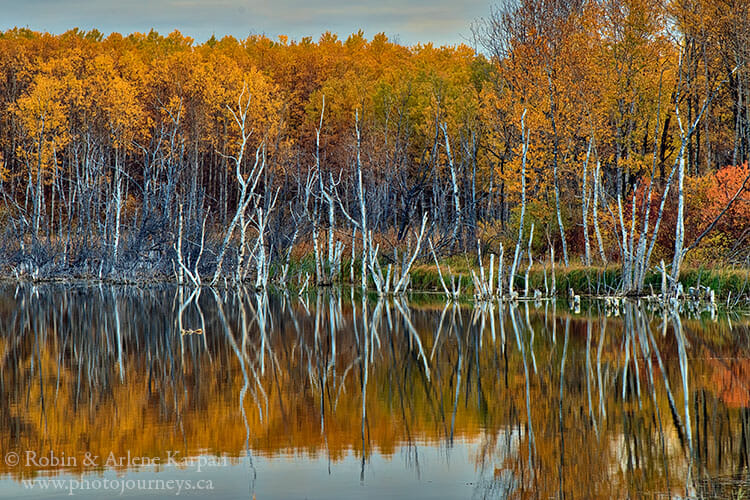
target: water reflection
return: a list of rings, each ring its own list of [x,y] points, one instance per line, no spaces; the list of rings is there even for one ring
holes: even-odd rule
[[[705,321],[649,311],[626,301],[613,318],[595,304],[578,316],[559,310],[554,303],[410,304],[403,299],[379,302],[347,290],[329,290],[297,297],[238,288],[224,290],[152,287],[26,285],[0,288],[0,452],[49,451],[73,457],[83,453],[165,457],[172,450],[184,457],[225,457],[246,483],[244,495],[285,498],[298,488],[306,466],[319,473],[300,491],[306,497],[349,497],[356,484],[342,483],[323,493],[315,488],[326,476],[355,481],[362,487],[396,488],[405,496],[511,498],[737,497],[747,492],[750,440],[748,326],[741,321]],[[70,465],[0,464],[4,486],[43,474],[131,473],[144,467],[127,464],[92,469],[80,462]],[[372,496],[392,495],[384,490],[365,490]]]

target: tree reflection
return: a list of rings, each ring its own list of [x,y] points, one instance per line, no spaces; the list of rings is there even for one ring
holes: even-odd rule
[[[225,289],[160,287],[25,285],[0,289],[0,395],[0,444],[3,450],[56,449],[71,455],[82,449],[103,452],[123,450],[154,456],[178,449],[184,454],[208,453],[247,461],[251,495],[255,490],[254,456],[325,456],[331,462],[357,457],[361,481],[367,481],[372,455],[400,456],[418,478],[423,467],[420,449],[428,445],[444,450],[445,460],[465,460],[454,452],[456,443],[469,443],[476,472],[476,498],[604,498],[661,495],[725,497],[746,489],[750,438],[747,383],[748,326],[652,314],[636,303],[624,302],[618,317],[599,315],[596,305],[577,316],[558,310],[555,303],[410,304],[403,298],[377,301],[349,290],[323,290],[296,297],[235,287]],[[40,472],[1,465],[0,472],[17,477]]]

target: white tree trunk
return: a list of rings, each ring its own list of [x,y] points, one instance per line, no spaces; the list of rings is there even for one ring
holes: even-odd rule
[[[523,236],[523,230],[526,205],[526,166],[528,147],[528,143],[529,137],[526,131],[525,124],[526,109],[524,109],[521,120],[522,144],[521,192],[521,211],[519,223],[519,231],[513,259],[508,278],[509,287],[509,292],[512,296],[514,289],[514,280],[519,261]]]
[[[447,131],[447,126],[444,122],[441,126],[444,137],[447,157],[451,174],[454,206],[456,211],[456,219],[453,226],[453,243],[455,249],[461,242],[461,247],[463,242],[459,240],[462,224],[462,215],[457,177]]]
[[[600,197],[600,163],[597,159],[594,179],[593,198],[594,202],[593,209],[593,220],[600,257],[605,266],[607,264],[607,260],[603,245],[603,242],[600,229],[598,217],[598,204]]]
[[[584,256],[584,263],[587,267],[591,264],[589,235],[588,228],[588,204],[589,200],[588,195],[588,166],[593,140],[593,135],[589,142],[586,156],[583,167],[583,178],[582,201],[582,218],[584,238],[584,247],[585,251]]]
[[[113,248],[113,265],[117,264],[119,246],[121,221],[122,203],[122,182],[119,164],[117,160],[117,153],[115,153],[116,158],[115,163],[115,230]]]
[[[683,252],[682,252],[684,240],[684,154],[680,158],[678,170],[678,199],[677,216],[675,234],[675,238],[674,255],[672,267],[672,277],[673,287],[678,282],[681,262],[682,262]]]

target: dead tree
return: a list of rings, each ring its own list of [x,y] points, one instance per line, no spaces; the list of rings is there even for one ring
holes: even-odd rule
[[[452,188],[454,205],[456,213],[456,218],[453,225],[453,233],[452,237],[454,248],[455,249],[463,246],[462,235],[463,237],[462,226],[462,215],[457,176],[447,130],[447,126],[444,122],[441,127],[444,137],[447,159],[451,174]]]
[[[526,166],[530,133],[525,126],[526,109],[524,109],[521,120],[522,155],[521,168],[521,212],[519,222],[519,226],[518,237],[512,263],[509,273],[508,281],[509,283],[508,289],[511,296],[514,292],[514,281],[519,262],[523,237],[524,218],[526,206]]]
[[[239,129],[239,141],[237,155],[227,155],[235,164],[235,172],[239,187],[239,195],[237,209],[224,238],[217,260],[216,269],[211,284],[215,284],[221,275],[223,262],[235,228],[240,221],[244,222],[245,212],[252,201],[258,196],[255,191],[265,167],[266,157],[264,140],[256,147],[255,160],[250,172],[246,175],[242,173],[243,160],[248,143],[252,133],[247,120],[252,95],[248,95],[242,102],[248,86],[244,85],[238,100],[238,107],[237,112],[228,107]],[[241,228],[246,228],[246,224],[240,224]]]

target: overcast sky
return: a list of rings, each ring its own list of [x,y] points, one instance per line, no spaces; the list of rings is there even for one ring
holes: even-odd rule
[[[330,30],[343,38],[362,28],[368,38],[379,32],[384,32],[402,43],[433,42],[438,45],[467,42],[470,37],[470,23],[489,12],[490,0],[363,0],[350,5],[338,0],[57,0],[0,0],[0,31],[19,26],[34,30],[60,33],[74,27],[86,30],[95,28],[106,34],[115,31],[125,34],[136,31],[145,33],[152,27],[164,35],[176,29],[200,42],[204,41],[214,34],[219,38],[227,34],[240,38],[253,34],[264,34],[273,38],[280,34],[285,34],[296,40],[311,35],[315,40],[324,32]]]

